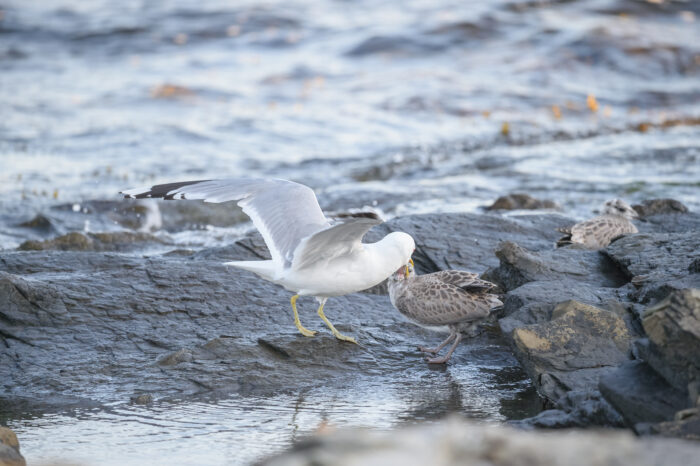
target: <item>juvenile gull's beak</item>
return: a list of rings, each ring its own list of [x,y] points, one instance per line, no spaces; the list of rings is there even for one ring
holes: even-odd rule
[[[410,274],[408,265],[405,266],[405,270],[404,272],[405,278],[408,278]],[[409,257],[409,262],[411,266],[414,266],[414,262]]]

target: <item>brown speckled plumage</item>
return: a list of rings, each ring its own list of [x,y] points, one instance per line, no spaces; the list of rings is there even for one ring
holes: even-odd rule
[[[433,363],[445,363],[461,338],[461,333],[467,331],[473,326],[488,317],[492,308],[503,304],[495,295],[488,293],[496,286],[488,281],[480,280],[476,274],[466,272],[449,270],[423,275],[416,275],[413,271],[413,267],[408,265],[409,273],[407,277],[403,267],[389,278],[389,292],[392,303],[401,313],[416,323],[429,326],[448,326],[451,336],[436,349],[422,349],[427,352],[435,353],[441,349],[454,337],[455,341],[445,357],[428,359]]]
[[[615,199],[605,202],[603,210],[603,214],[592,219],[580,222],[568,228],[558,230],[566,235],[557,242],[558,246],[574,243],[581,244],[588,248],[595,249],[599,249],[607,246],[615,239],[621,236],[638,232],[637,228],[630,220],[636,218],[638,214],[627,204],[619,199]]]

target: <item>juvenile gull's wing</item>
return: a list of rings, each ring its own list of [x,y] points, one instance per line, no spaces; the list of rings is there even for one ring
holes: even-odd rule
[[[624,234],[635,233],[638,231],[632,222],[622,216],[612,215],[602,215],[592,219],[578,223],[571,228],[571,239],[573,242],[582,243],[590,247],[595,247],[599,248],[607,246],[612,240]]]
[[[478,275],[474,273],[456,270],[446,270],[428,274],[431,276],[445,283],[461,288],[466,291],[475,292],[486,292],[496,287],[495,284],[478,278]]]
[[[163,184],[141,189],[132,189],[121,192],[128,198],[190,199],[216,203],[235,201],[251,219],[263,237],[276,267],[287,267],[291,265],[295,250],[303,239],[321,230],[327,229],[331,225],[321,209],[314,193],[309,187],[289,181],[276,179],[224,179],[192,181]]]
[[[329,260],[349,252],[354,248],[360,246],[362,239],[366,232],[374,226],[383,223],[382,219],[374,213],[363,212],[345,215],[340,223],[316,232],[301,241],[298,248],[294,253],[294,259],[292,265],[295,270],[300,270],[320,261]]]
[[[487,317],[491,309],[503,304],[495,295],[484,293],[471,293],[461,288],[448,284],[430,274],[415,277],[409,280],[407,286],[403,288],[403,293],[395,298],[396,306],[399,311],[411,319],[425,325],[448,325],[463,322],[473,322]]]

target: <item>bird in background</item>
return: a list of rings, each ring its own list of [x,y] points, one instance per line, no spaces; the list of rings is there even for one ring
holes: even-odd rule
[[[448,326],[449,336],[441,344],[434,348],[419,347],[418,350],[434,355],[427,358],[427,362],[433,364],[446,363],[460,342],[463,334],[468,334],[489,317],[492,310],[503,304],[496,295],[488,293],[496,286],[492,283],[478,278],[477,274],[455,270],[448,270],[422,275],[416,275],[412,259],[408,265],[400,267],[389,277],[388,286],[391,302],[399,312],[417,324],[432,327]],[[453,339],[452,345],[443,357],[435,357]]]
[[[604,202],[602,214],[591,219],[577,223],[571,227],[556,229],[566,235],[557,241],[558,248],[570,244],[581,244],[588,249],[599,249],[607,246],[615,239],[627,234],[637,233],[638,230],[631,220],[638,218],[637,212],[627,203],[619,199],[614,199]]]
[[[384,221],[374,212],[362,212],[346,214],[336,223],[332,223],[323,213],[312,189],[302,184],[280,179],[240,179],[229,179],[191,181],[170,183],[122,191],[126,198],[192,199],[215,203],[235,201],[250,218],[262,236],[271,256],[271,260],[226,262],[225,264],[255,273],[264,279],[280,285],[294,293],[291,299],[295,325],[304,336],[312,337],[316,332],[305,328],[300,322],[296,302],[299,296],[315,296],[319,303],[318,314],[337,339],[357,343],[353,338],[340,333],[324,314],[324,306],[328,298],[361,291],[381,283],[399,268],[408,264],[415,247],[414,239],[405,232],[391,232],[376,243],[365,243],[361,241],[366,232]]]

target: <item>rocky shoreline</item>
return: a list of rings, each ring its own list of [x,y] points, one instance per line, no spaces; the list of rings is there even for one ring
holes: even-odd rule
[[[419,330],[405,322],[390,305],[381,286],[369,292],[334,299],[328,313],[341,331],[357,336],[360,346],[341,344],[325,332],[312,339],[301,338],[286,317],[289,293],[252,275],[220,265],[226,260],[256,260],[268,255],[259,234],[250,233],[228,246],[195,251],[173,248],[164,253],[138,255],[139,248],[152,244],[168,249],[167,240],[141,232],[89,234],[71,233],[44,241],[25,242],[18,250],[0,252],[0,348],[0,380],[6,402],[31,401],[65,406],[90,404],[101,398],[147,403],[154,399],[177,398],[300,389],[321,383],[342,383],[350,372],[356,377],[396,373],[419,363],[413,345]],[[549,408],[532,418],[513,422],[521,427],[628,426],[638,433],[700,439],[700,400],[700,216],[670,201],[638,205],[640,233],[619,239],[600,252],[569,246],[555,250],[558,228],[574,222],[558,213],[521,214],[427,214],[395,218],[368,233],[370,242],[390,231],[399,230],[412,234],[418,244],[414,259],[419,273],[452,268],[480,272],[499,285],[505,305],[497,326]],[[356,309],[362,312],[335,313],[333,309]]]
[[[590,251],[572,246],[560,249],[536,252],[510,242],[502,243],[496,251],[500,265],[485,272],[486,277],[500,284],[505,292],[505,315],[499,322],[504,335],[510,340],[517,357],[551,408],[534,417],[515,424],[540,427],[628,426],[640,434],[656,433],[700,441],[700,401],[698,397],[700,354],[700,278],[695,265],[700,257],[700,217],[672,200],[654,200],[635,207],[642,217],[639,234],[620,238],[601,251]]]

